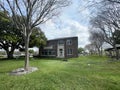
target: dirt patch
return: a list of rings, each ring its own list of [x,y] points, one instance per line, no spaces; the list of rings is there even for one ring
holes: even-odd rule
[[[13,75],[22,75],[26,74],[31,73],[38,70],[38,68],[34,67],[30,67],[28,68],[30,69],[26,70],[23,68],[19,68],[15,70],[14,70],[8,74]]]

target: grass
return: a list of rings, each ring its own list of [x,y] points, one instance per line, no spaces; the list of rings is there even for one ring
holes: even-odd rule
[[[0,90],[120,90],[120,61],[113,62],[107,60],[109,60],[109,59],[105,57],[91,56],[82,56],[78,58],[74,58],[70,59],[66,62],[67,61],[62,61],[59,59],[37,59],[31,58],[30,63],[31,66],[35,66],[38,67],[39,70],[30,74],[19,76],[10,76],[8,73],[14,69],[16,69],[20,67],[23,67],[24,63],[24,61],[23,59],[13,60],[0,60]]]

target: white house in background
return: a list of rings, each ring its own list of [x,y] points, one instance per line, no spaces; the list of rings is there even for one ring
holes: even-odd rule
[[[20,52],[19,49],[15,49],[13,56],[16,57],[21,56],[25,56],[25,53],[24,52]],[[2,56],[7,57],[6,52],[5,50],[0,47],[0,56]],[[29,50],[33,50],[35,55],[36,53],[38,56],[39,53],[39,49],[36,47],[32,48],[29,48]]]
[[[105,42],[102,46],[104,50],[108,48],[112,48],[112,46],[110,44],[106,43]]]

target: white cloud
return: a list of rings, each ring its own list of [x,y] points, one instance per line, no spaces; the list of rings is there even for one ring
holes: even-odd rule
[[[79,0],[72,0],[73,2],[74,3],[70,6],[64,9],[63,10],[63,11],[59,17],[58,18],[54,18],[54,21],[50,20],[45,23],[45,24],[41,26],[42,30],[44,31],[47,38],[50,39],[60,38],[65,37],[69,37],[78,36],[78,41],[79,39],[78,43],[79,47],[83,47],[87,44],[89,43],[88,37],[89,38],[88,26],[86,26],[90,23],[88,23],[89,15],[90,15],[89,10],[84,10],[84,12],[79,12],[79,4],[82,5],[83,3],[82,1],[81,4]]]
[[[56,24],[51,20],[45,23],[46,24],[42,26],[42,29],[45,33],[48,39],[52,39],[65,37],[69,37],[78,36],[78,43],[79,47],[83,47],[87,44],[89,43],[88,38],[89,37],[88,28],[87,27],[82,25],[77,21],[68,19],[69,20],[65,20],[64,23],[64,27],[60,28],[58,28]]]

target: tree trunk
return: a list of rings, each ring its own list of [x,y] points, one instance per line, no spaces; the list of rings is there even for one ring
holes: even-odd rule
[[[43,48],[43,46],[40,46],[39,49],[39,58],[42,54]]]
[[[13,56],[14,50],[12,51],[7,50],[6,52],[7,54],[7,58],[9,59],[13,59],[14,57]]]
[[[112,56],[112,51],[109,51],[109,54],[112,59],[113,54]]]
[[[116,46],[114,46],[115,52],[116,55],[115,56],[117,61],[119,58],[119,54]]]
[[[100,47],[99,49],[98,47],[98,52],[99,56],[102,56],[102,47]]]
[[[101,55],[100,48],[97,48],[98,54],[100,57]]]
[[[101,56],[103,55],[102,46],[101,46],[100,50]]]
[[[25,39],[25,64],[24,68],[27,72],[29,68],[29,49],[28,51],[29,47],[29,36],[26,36]]]

